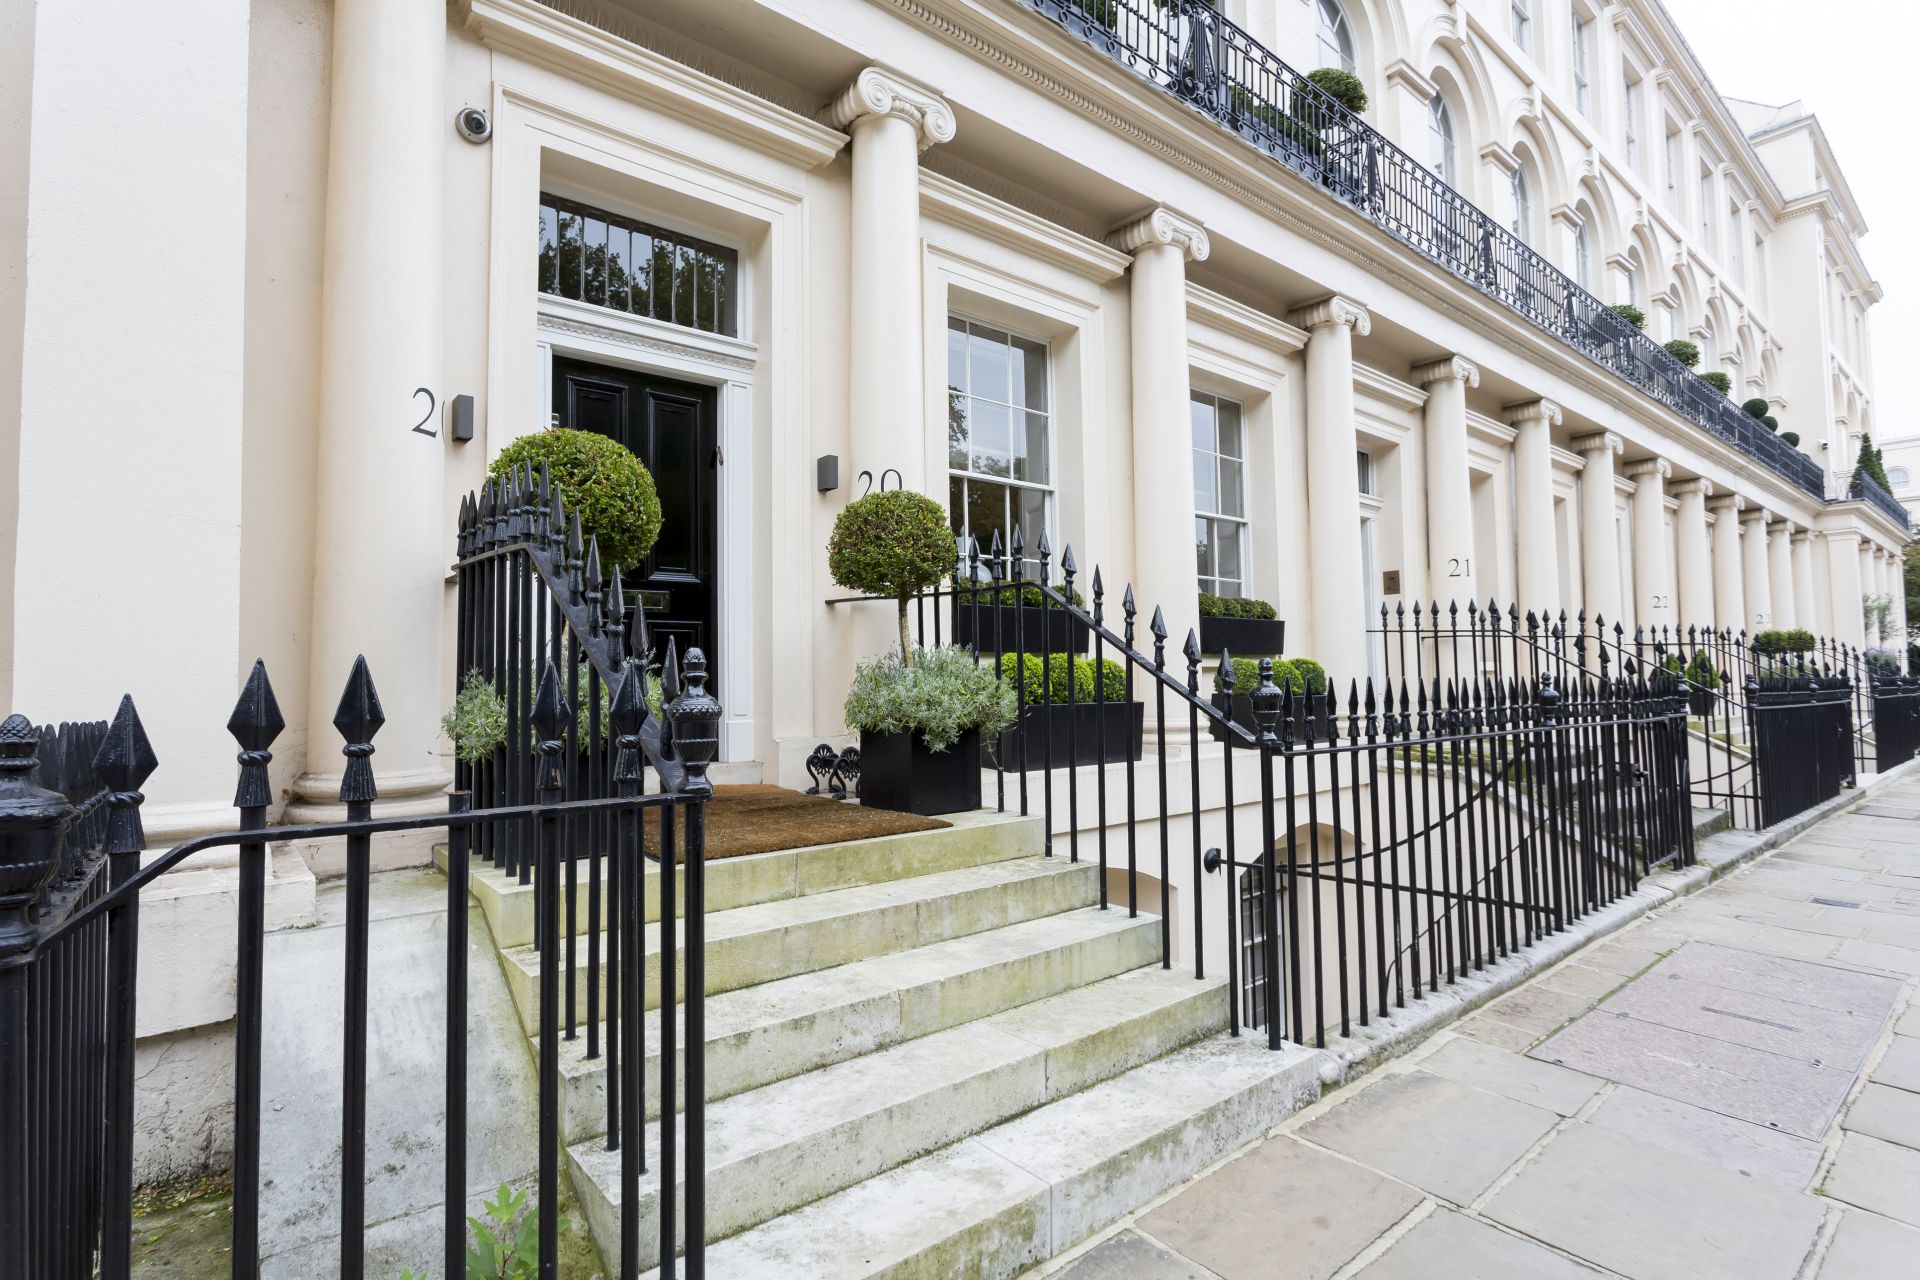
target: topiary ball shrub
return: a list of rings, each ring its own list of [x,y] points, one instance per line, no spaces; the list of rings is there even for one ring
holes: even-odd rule
[[[1321,67],[1310,72],[1304,78],[1355,115],[1363,113],[1369,104],[1369,97],[1363,82],[1357,75],[1339,68]]]
[[[1108,659],[1100,660],[1100,688],[1096,689],[1093,658],[1073,657],[1063,653],[1049,655],[1008,653],[1000,655],[999,668],[1001,678],[1025,705],[1056,704],[1063,705],[1069,702],[1069,679],[1071,683],[1071,700],[1075,703],[1116,702],[1126,698],[1126,672],[1123,663]],[[1020,675],[1024,664],[1024,678]]]
[[[1631,324],[1635,329],[1644,331],[1646,323],[1646,315],[1641,309],[1629,303],[1617,303],[1609,305],[1606,309]]]
[[[1777,432],[1779,429],[1779,423],[1777,418],[1770,414],[1761,417],[1760,422],[1771,432]]]
[[[1770,402],[1763,397],[1752,397],[1743,402],[1741,407],[1747,414],[1757,419],[1764,418],[1770,412]]]
[[[1730,394],[1732,379],[1728,373],[1721,371],[1713,371],[1699,375],[1702,380],[1724,395]]]
[[[489,478],[500,478],[516,467],[531,465],[536,474],[545,466],[568,511],[579,514],[583,535],[597,539],[603,564],[634,568],[643,564],[661,529],[662,510],[652,477],[634,454],[612,438],[583,430],[555,428],[521,437],[511,442],[489,466]]]
[[[848,504],[837,516],[828,546],[829,568],[834,582],[850,590],[897,600],[901,665],[910,667],[914,660],[908,625],[908,602],[916,595],[939,584],[955,568],[955,544],[945,509],[931,498],[913,491],[900,489],[871,493]]]
[[[1784,431],[1779,433],[1780,440],[1795,448],[1799,446],[1801,438],[1798,433],[1790,431]]]
[[[1667,353],[1690,369],[1697,366],[1701,358],[1701,351],[1697,344],[1689,340],[1675,338],[1664,343],[1663,348]]]

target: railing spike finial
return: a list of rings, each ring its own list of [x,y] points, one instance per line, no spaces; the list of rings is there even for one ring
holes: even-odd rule
[[[263,661],[257,658],[227,723],[228,732],[241,748],[238,760],[240,771],[234,804],[237,809],[270,805],[273,799],[268,770],[272,757],[269,748],[286,726]]]
[[[1156,605],[1150,623],[1149,630],[1154,639],[1154,650],[1153,659],[1156,670],[1165,670],[1165,647],[1168,636],[1167,628],[1161,607]]]
[[[1065,547],[1061,557],[1060,565],[1063,581],[1069,589],[1067,593],[1070,598],[1072,582],[1078,571],[1072,546],[1069,542]]]
[[[548,553],[555,563],[556,568],[564,572],[566,531],[568,514],[563,493],[556,491],[546,517],[544,536]],[[534,540],[539,541],[543,531],[535,529]]]
[[[109,854],[139,852],[146,842],[138,809],[144,798],[140,789],[159,764],[130,695],[124,695],[92,761],[93,772],[107,792],[106,802],[110,810],[105,850]]]
[[[604,618],[602,612],[602,568],[600,562],[597,534],[590,536],[584,570],[584,598],[588,615],[588,631],[590,636],[601,636],[604,631]]]
[[[1227,646],[1223,646],[1219,658],[1219,666],[1216,676],[1216,684],[1220,692],[1231,698],[1236,689],[1236,679],[1231,652]]]
[[[1199,669],[1202,656],[1196,632],[1190,628],[1183,650],[1188,669],[1187,691],[1190,696],[1197,698],[1199,694]]]
[[[1125,584],[1122,600],[1122,607],[1124,623],[1124,638],[1127,648],[1131,651],[1134,645],[1137,610],[1132,586],[1130,582]]]
[[[385,722],[384,712],[364,655],[357,655],[333,717],[333,725],[345,741],[343,750],[347,763],[342,779],[339,798],[343,803],[370,802],[378,798],[370,757],[375,752],[371,741]]]
[[[1097,564],[1092,575],[1090,591],[1091,599],[1091,615],[1096,625],[1104,622],[1104,590],[1100,568]]]
[[[574,607],[584,604],[584,555],[585,545],[582,520],[577,505],[569,516],[566,552],[566,564],[570,602]]]
[[[639,662],[630,660],[624,663],[610,703],[608,716],[612,730],[616,737],[616,755],[613,779],[616,783],[637,783],[643,779],[642,745],[641,731],[648,711],[645,696],[646,672]]]
[[[684,670],[684,690],[664,707],[672,727],[676,757],[687,771],[682,793],[696,796],[711,795],[712,787],[706,776],[707,769],[717,754],[718,728],[722,713],[720,703],[705,689],[708,677],[704,652],[699,646],[691,646],[686,650]]]
[[[620,565],[614,564],[608,582],[605,628],[611,640],[609,652],[617,662],[624,656],[627,606]]]
[[[563,771],[559,758],[564,746],[563,735],[573,721],[573,711],[564,692],[557,664],[549,657],[543,666],[529,720],[538,735],[536,750],[540,757],[537,786],[540,791],[558,790],[563,784]]]

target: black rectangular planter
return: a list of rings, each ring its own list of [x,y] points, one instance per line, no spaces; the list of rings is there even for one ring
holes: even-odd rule
[[[1208,655],[1230,654],[1246,657],[1276,656],[1284,652],[1285,621],[1280,619],[1258,619],[1234,617],[1202,616],[1199,620],[1198,634],[1202,653]]]
[[[1007,770],[1030,770],[1139,760],[1142,756],[1144,709],[1142,702],[1115,701],[1069,704],[1035,704],[1022,707],[1018,723],[997,741],[1001,762]]]
[[[1031,654],[1049,653],[1087,653],[1090,642],[1090,627],[1065,608],[1004,604],[978,604],[956,600],[953,619],[953,644],[972,650],[978,634],[978,652],[985,654],[1024,652]]]
[[[863,806],[927,815],[969,811],[981,807],[981,756],[978,730],[969,730],[943,752],[929,751],[919,733],[880,734],[861,732],[860,797]]]

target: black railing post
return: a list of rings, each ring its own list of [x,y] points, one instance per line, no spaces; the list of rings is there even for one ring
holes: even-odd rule
[[[258,1271],[261,1055],[265,913],[264,908],[267,848],[263,840],[240,844],[236,943],[235,1092],[232,1242],[232,1266],[235,1277],[253,1277]],[[269,749],[285,725],[262,661],[256,660],[226,727],[241,749],[235,800],[241,830],[264,829],[272,796],[268,766],[273,758]]]
[[[1282,1025],[1277,861],[1275,849],[1277,838],[1275,819],[1274,755],[1280,746],[1275,730],[1285,712],[1284,696],[1273,680],[1273,661],[1270,657],[1260,659],[1260,684],[1251,695],[1252,713],[1257,725],[1261,782],[1261,913],[1265,944],[1262,950],[1266,1004],[1265,1015],[1269,1049],[1278,1050],[1282,1043]],[[1297,965],[1297,941],[1289,936],[1288,943]],[[1194,825],[1198,826],[1198,809],[1196,805]]]
[[[467,1143],[468,990],[469,886],[472,827],[456,820],[448,829],[447,898],[448,915],[446,961],[447,996],[445,1077],[446,1127],[443,1191],[443,1239],[445,1275],[458,1277],[464,1267]],[[467,791],[455,791],[448,796],[449,814],[456,819],[472,810],[472,794]]]
[[[33,1053],[28,1038],[31,969],[38,935],[29,915],[32,902],[58,866],[66,827],[73,812],[65,798],[32,782],[39,733],[22,715],[14,714],[0,724],[0,1237],[16,1260],[24,1254],[37,1216],[30,1188],[38,1178],[29,1161]]]
[[[562,1033],[561,998],[560,894],[564,891],[559,877],[562,819],[553,808],[565,800],[564,734],[573,724],[572,706],[562,691],[558,665],[549,657],[543,666],[530,719],[538,734],[536,792],[543,810],[538,819],[536,898],[539,919],[538,1058],[537,1153],[538,1273],[540,1280],[556,1280],[558,1235],[559,1088],[558,1044]],[[566,998],[571,1008],[573,974],[569,971]]]
[[[340,1251],[342,1280],[360,1280],[364,1273],[366,1105],[369,959],[370,835],[352,833],[346,837],[345,994]],[[371,763],[372,739],[384,723],[384,714],[364,657],[357,656],[332,722],[347,744],[343,751],[347,761],[339,793],[349,822],[368,821],[377,792]]]

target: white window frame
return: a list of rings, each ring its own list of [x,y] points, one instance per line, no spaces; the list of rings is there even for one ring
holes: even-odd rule
[[[1665,173],[1667,201],[1670,211],[1676,214],[1681,213],[1681,198],[1678,185],[1678,173],[1681,166],[1681,141],[1679,131],[1669,128],[1665,136]]]
[[[1581,287],[1591,293],[1594,288],[1592,272],[1592,246],[1587,221],[1583,220],[1575,229],[1574,238],[1574,261],[1576,280]]]
[[[1522,51],[1531,52],[1532,26],[1531,0],[1510,0],[1511,32],[1513,41]]]
[[[1515,167],[1509,177],[1510,195],[1513,208],[1510,229],[1524,244],[1532,245],[1532,194],[1523,163]]]
[[[1443,94],[1436,92],[1428,103],[1430,167],[1447,184],[1457,186],[1457,141],[1450,109]]]
[[[1623,143],[1625,160],[1629,168],[1638,169],[1639,159],[1638,134],[1636,118],[1640,112],[1640,100],[1641,82],[1628,75],[1623,78]]]
[[[1359,522],[1362,586],[1360,605],[1364,635],[1377,629],[1382,601],[1379,555],[1379,525],[1386,501],[1379,490],[1379,470],[1377,461],[1367,448],[1356,450],[1357,485],[1359,492]],[[1371,643],[1367,647],[1368,675],[1378,679],[1383,672],[1380,645]]]
[[[1357,75],[1357,54],[1354,41],[1352,24],[1339,0],[1316,0],[1317,26],[1317,46],[1322,65],[1336,67]]]
[[[1701,208],[1700,224],[1701,248],[1711,254],[1715,246],[1715,211],[1716,203],[1714,173],[1711,168],[1705,168],[1701,171],[1699,196]]]
[[[954,480],[972,481],[1037,491],[1044,494],[1042,524],[1050,542],[1057,541],[1058,495],[1057,487],[1059,426],[1057,405],[1056,362],[1052,343],[1001,323],[972,315],[962,310],[949,308],[947,315],[949,334],[954,320],[964,324],[970,342],[974,326],[1037,345],[1045,355],[1046,474],[1049,480],[1044,484],[952,468],[950,456],[947,469],[949,502]],[[1038,566],[1038,535],[1023,544],[1028,577]],[[963,502],[951,516],[961,522],[955,536],[973,536],[967,521],[967,504]],[[1009,544],[1014,523],[1014,511],[1010,505],[1006,512]],[[991,550],[988,542],[979,547],[983,556]],[[975,398],[970,388],[961,393],[971,399]],[[950,364],[946,387],[952,388]],[[1010,556],[1010,544],[1002,549]],[[1019,413],[1031,412],[1021,405]],[[1016,406],[1007,405],[1010,415]]]
[[[1591,115],[1591,43],[1592,19],[1583,17],[1576,11],[1573,15],[1572,46],[1572,65],[1576,107],[1584,115]]]
[[[1213,409],[1215,416],[1215,447],[1205,451],[1214,468],[1214,488],[1217,495],[1224,492],[1218,463],[1224,458],[1240,463],[1239,492],[1241,515],[1201,509],[1195,494],[1195,519],[1212,525],[1225,523],[1240,526],[1240,560],[1237,586],[1230,598],[1249,598],[1252,594],[1252,543],[1251,508],[1248,492],[1248,419],[1244,403],[1229,397],[1193,389],[1190,393],[1190,404],[1206,403]],[[1219,451],[1218,422],[1219,406],[1224,403],[1232,405],[1237,415],[1241,453],[1236,459]],[[1203,593],[1226,596],[1230,594],[1218,589],[1221,583],[1219,576],[1201,577],[1196,564],[1196,579]],[[1197,442],[1190,439],[1190,455],[1197,466],[1202,450]]]

